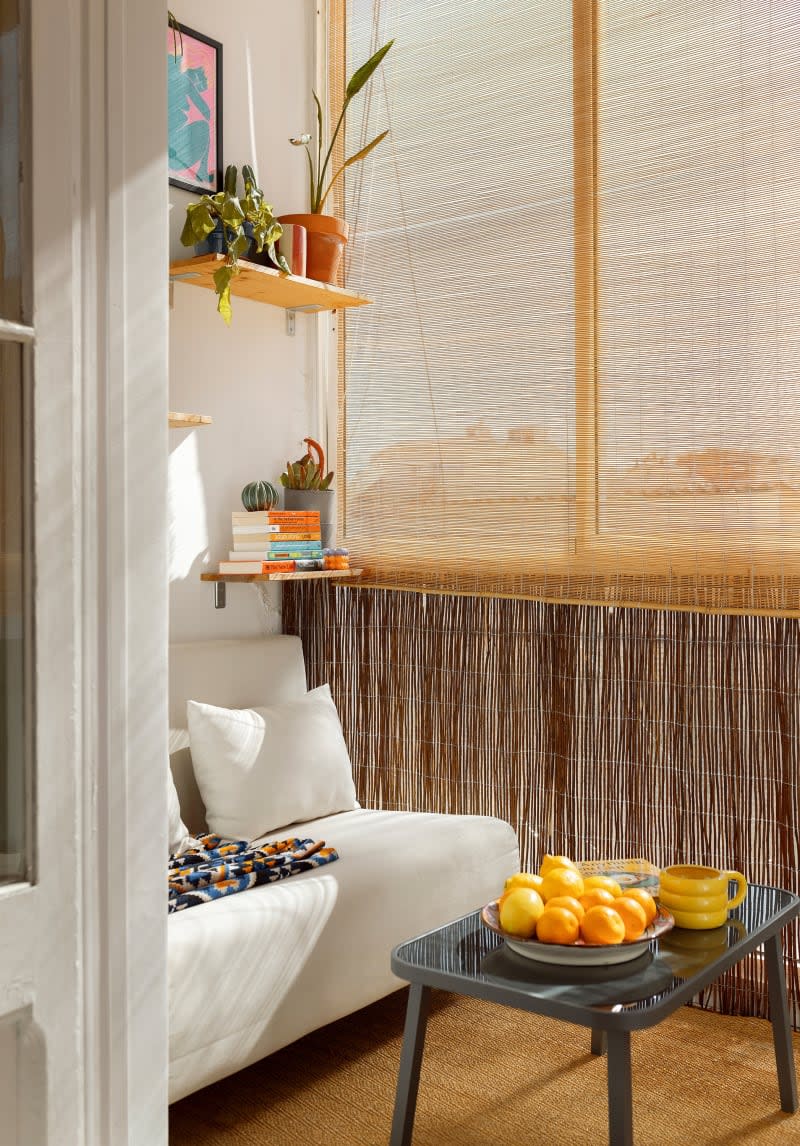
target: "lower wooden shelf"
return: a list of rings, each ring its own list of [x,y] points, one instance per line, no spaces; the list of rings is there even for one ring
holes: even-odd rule
[[[199,576],[202,581],[217,583],[248,583],[259,582],[322,579],[345,578],[352,578],[360,575],[363,570],[350,568],[346,570],[326,570],[316,571],[282,572],[267,574],[234,574],[204,573]]]
[[[351,568],[344,570],[331,570],[288,572],[278,572],[270,574],[234,574],[204,573],[200,575],[201,581],[214,583],[214,606],[218,609],[226,608],[226,590],[227,584],[279,581],[335,579],[354,578],[360,575],[363,570]]]
[[[198,414],[169,411],[168,416],[169,428],[192,428],[196,426],[207,425],[212,424],[212,418],[209,416]]]

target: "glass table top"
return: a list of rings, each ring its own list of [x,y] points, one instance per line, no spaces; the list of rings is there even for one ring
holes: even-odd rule
[[[750,885],[748,896],[724,926],[703,932],[676,928],[652,941],[641,957],[629,962],[605,967],[561,966],[537,962],[511,951],[500,936],[486,928],[477,912],[398,946],[391,963],[396,974],[408,980],[554,1014],[583,1008],[644,1011],[668,1004],[668,1011],[685,1001],[800,914],[800,899],[791,892],[761,885]]]

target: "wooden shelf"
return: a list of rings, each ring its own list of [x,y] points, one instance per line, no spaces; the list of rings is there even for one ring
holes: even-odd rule
[[[232,574],[204,573],[200,575],[201,581],[219,583],[246,583],[276,581],[347,578],[360,576],[362,569],[351,569],[342,570],[331,570],[288,572],[281,572],[270,574]]]
[[[204,415],[168,411],[168,422],[170,428],[192,428],[198,426],[212,424],[212,417]]]
[[[286,309],[314,312],[366,305],[373,301],[368,297],[314,280],[287,275],[273,269],[255,264],[242,259],[239,264],[241,272],[231,280],[231,294],[236,297],[247,298]],[[170,263],[170,281],[214,290],[213,275],[225,258],[225,255],[205,255]]]

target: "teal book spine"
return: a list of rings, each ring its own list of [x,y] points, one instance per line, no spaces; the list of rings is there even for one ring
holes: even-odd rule
[[[269,542],[267,547],[270,552],[284,552],[288,549],[295,551],[321,551],[321,540],[293,541],[283,541],[275,540]]]

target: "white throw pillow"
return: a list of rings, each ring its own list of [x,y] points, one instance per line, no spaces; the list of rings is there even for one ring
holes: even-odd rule
[[[185,849],[190,838],[188,830],[182,819],[178,794],[174,782],[170,766],[168,761],[167,773],[168,777],[168,819],[169,855],[178,855]]]
[[[192,700],[187,702],[187,719],[194,772],[204,802],[209,829],[225,838],[251,840],[277,828],[358,807],[352,775],[352,768],[335,705],[327,683],[295,700],[268,707],[241,710],[221,708]]]

